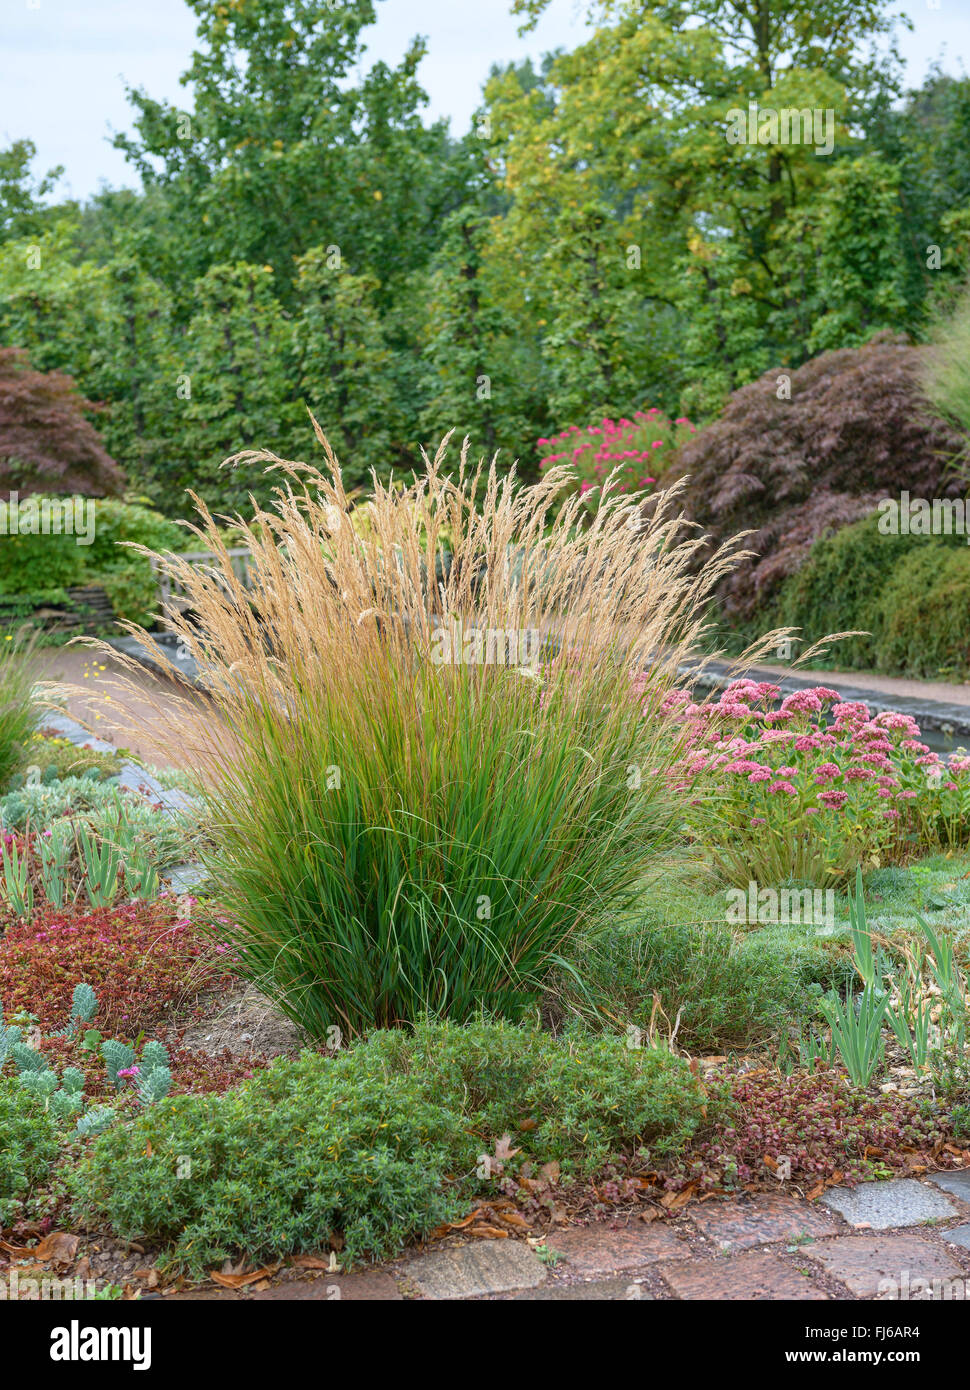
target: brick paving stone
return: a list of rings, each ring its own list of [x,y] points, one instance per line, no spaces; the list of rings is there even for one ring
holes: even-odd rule
[[[843,1187],[830,1189],[820,1200],[827,1206],[837,1211],[853,1226],[882,1230],[914,1225],[930,1219],[939,1219],[958,1215],[957,1209],[936,1187],[911,1179],[893,1179],[884,1181],[862,1183],[856,1188]]]
[[[812,1282],[812,1266],[806,1264],[809,1274],[801,1273],[797,1266],[771,1253],[748,1253],[716,1259],[700,1259],[660,1265],[659,1272],[678,1298],[685,1300],[749,1300],[764,1301],[773,1300],[826,1301],[829,1293]]]
[[[550,1235],[547,1244],[564,1258],[569,1270],[591,1275],[608,1274],[615,1272],[635,1270],[663,1259],[682,1258],[686,1252],[684,1243],[668,1226],[638,1222],[615,1228],[609,1223],[602,1222],[583,1227],[575,1227]]]
[[[375,1269],[351,1274],[324,1274],[315,1278],[289,1278],[258,1291],[252,1288],[237,1290],[206,1287],[165,1296],[164,1302],[190,1301],[400,1301],[403,1296],[394,1278],[383,1270]]]
[[[288,1280],[253,1295],[255,1300],[312,1300],[337,1302],[358,1301],[401,1301],[403,1296],[392,1275],[379,1270],[356,1273],[333,1275],[324,1274],[312,1280]]]
[[[946,1240],[970,1251],[970,1224],[965,1224],[942,1232]]]
[[[703,1234],[723,1248],[738,1250],[778,1241],[792,1241],[803,1235],[818,1238],[838,1234],[839,1226],[829,1213],[812,1203],[782,1194],[764,1194],[753,1198],[706,1202],[690,1210],[693,1223]]]
[[[960,1170],[941,1171],[927,1175],[930,1181],[938,1187],[943,1189],[970,1205],[970,1169]]]
[[[460,1299],[512,1291],[542,1284],[547,1276],[545,1267],[526,1243],[511,1240],[482,1240],[463,1246],[417,1256],[404,1266],[403,1275],[416,1286],[423,1296],[430,1299]]]
[[[550,1282],[537,1289],[521,1291],[514,1296],[515,1301],[525,1300],[546,1301],[652,1301],[655,1297],[649,1290],[627,1278],[618,1277],[605,1280],[595,1280],[572,1284]]]
[[[904,1288],[914,1289],[918,1280],[963,1278],[963,1271],[946,1252],[923,1237],[914,1233],[894,1233],[880,1236],[844,1236],[818,1243],[806,1249],[806,1255],[820,1262],[828,1273],[843,1283],[857,1296],[866,1298],[895,1297]]]

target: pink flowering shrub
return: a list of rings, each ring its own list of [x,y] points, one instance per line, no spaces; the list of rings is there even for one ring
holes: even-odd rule
[[[607,479],[613,470],[620,468],[614,486],[622,493],[650,492],[661,468],[667,465],[670,456],[695,430],[686,417],[668,418],[654,407],[647,411],[637,410],[632,420],[624,417],[617,421],[605,419],[584,429],[572,425],[558,435],[537,440],[541,469],[555,465],[569,465],[577,471],[576,487],[582,494],[593,493],[589,503],[595,505],[593,491]]]
[[[673,775],[675,788],[685,797],[688,824],[732,882],[784,883],[790,879],[822,885],[845,879],[859,864],[886,864],[938,845],[949,846],[970,840],[970,757],[955,757],[948,763],[921,742],[919,727],[911,717],[891,710],[872,716],[865,703],[842,701],[837,691],[820,686],[787,695],[776,710],[780,687],[744,679],[732,682],[715,701],[697,705],[687,690],[671,691],[662,707],[683,737],[684,754]]]

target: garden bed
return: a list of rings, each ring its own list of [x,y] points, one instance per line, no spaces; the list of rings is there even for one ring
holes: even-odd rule
[[[160,703],[159,719],[203,721],[193,776],[147,767],[57,712],[38,717],[21,680],[17,732],[8,739],[0,884],[0,1130],[10,1156],[0,1187],[3,1250],[18,1265],[51,1250],[122,1295],[217,1282],[259,1283],[281,1268],[357,1269],[454,1238],[519,1239],[547,1248],[574,1223],[610,1216],[661,1229],[697,1206],[781,1191],[806,1204],[857,1183],[964,1167],[970,1154],[970,1062],[967,1027],[970,759],[932,753],[910,715],[868,708],[833,691],[736,680],[703,706],[636,660],[583,663],[574,639],[527,671],[438,665],[422,648],[425,564],[411,539],[422,529],[406,496],[389,493],[383,525],[415,568],[391,609],[410,619],[406,630],[347,617],[327,569],[315,586],[295,559],[286,582],[253,592],[254,617],[228,610],[218,577],[186,570],[195,618],[173,624],[195,660],[217,673],[208,705]],[[587,583],[591,609],[620,636],[634,630],[596,535],[584,580],[572,531],[563,533],[569,597]],[[682,620],[672,575],[648,569],[646,600]],[[361,582],[355,550],[349,578],[367,598],[389,579],[378,556]],[[248,539],[264,573],[283,560],[255,530]],[[294,551],[307,518],[296,506],[285,518]],[[472,573],[457,546],[447,585]],[[509,604],[521,602],[523,571],[507,577]],[[274,651],[251,639],[253,631],[273,631]]]

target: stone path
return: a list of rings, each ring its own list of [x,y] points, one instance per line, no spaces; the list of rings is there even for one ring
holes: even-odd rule
[[[442,1242],[381,1267],[349,1273],[284,1274],[254,1290],[228,1291],[209,1287],[161,1296],[168,1300],[502,1300],[583,1301],[748,1300],[843,1301],[879,1299],[898,1301],[970,1299],[970,1170],[934,1173],[925,1181],[903,1178],[832,1189],[817,1203],[778,1192],[696,1202],[673,1220],[645,1223],[642,1219],[558,1228],[545,1244],[509,1238]]]
[[[66,688],[65,713],[90,725],[103,740],[114,747],[127,747],[136,755],[151,763],[170,763],[183,766],[187,755],[174,747],[164,757],[148,734],[132,727],[133,721],[141,722],[146,730],[156,722],[158,706],[171,707],[191,696],[191,691],[147,668],[141,671],[124,666],[108,657],[103,650],[79,645],[44,650],[38,660],[37,677]],[[129,684],[123,701],[119,703],[116,682],[123,677]],[[197,696],[200,706],[208,707],[202,696]]]

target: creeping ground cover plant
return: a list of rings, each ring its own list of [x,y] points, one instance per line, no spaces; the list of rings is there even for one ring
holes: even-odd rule
[[[685,735],[685,753],[675,772],[676,787],[685,794],[687,826],[708,847],[717,866],[732,883],[804,881],[820,884],[844,880],[857,867],[900,861],[920,848],[963,844],[970,832],[970,757],[953,757],[948,763],[921,741],[919,727],[910,716],[891,710],[874,715],[862,701],[843,701],[837,691],[824,687],[807,688],[786,696],[775,709],[781,691],[776,685],[745,679],[733,681],[714,702],[696,704],[687,690],[671,691],[662,706]]]

